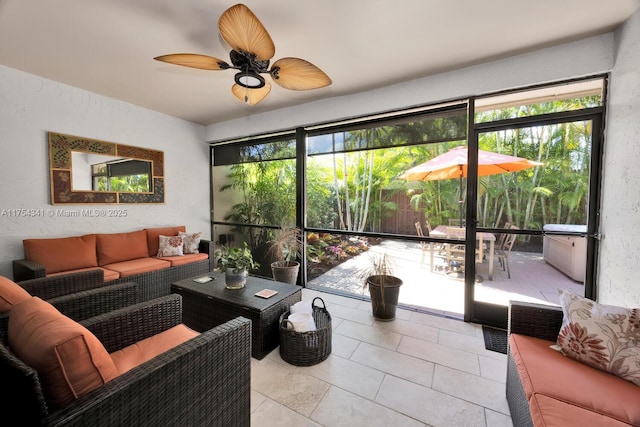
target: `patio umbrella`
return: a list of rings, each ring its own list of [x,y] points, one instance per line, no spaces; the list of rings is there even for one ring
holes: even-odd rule
[[[467,177],[468,171],[468,155],[467,146],[458,146],[426,162],[416,166],[406,171],[398,177],[402,179],[418,181],[423,180],[439,180],[459,178],[460,196],[459,206],[460,212],[460,222],[462,225],[462,178]],[[524,158],[506,155],[482,150],[478,150],[478,176],[486,176],[510,172],[514,172],[533,167],[542,165],[542,163],[529,160]]]

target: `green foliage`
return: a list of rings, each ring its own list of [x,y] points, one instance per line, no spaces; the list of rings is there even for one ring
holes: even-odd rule
[[[255,163],[248,163],[232,165],[228,176],[229,184],[220,187],[220,192],[232,190],[241,196],[241,201],[233,205],[224,219],[235,223],[257,225],[278,225],[295,224],[296,193],[295,188],[295,163],[291,160],[277,160]],[[248,241],[251,248],[256,248],[267,245],[271,237],[269,230],[265,228],[260,228],[237,226],[233,230],[239,233]]]
[[[466,178],[460,195],[460,182],[456,179],[412,182],[398,179],[398,175],[411,167],[429,160],[457,146],[466,144],[464,115],[438,118],[434,117],[324,135],[324,142],[331,148],[307,158],[305,203],[307,207],[305,222],[309,227],[361,231],[380,231],[384,219],[395,214],[401,208],[387,196],[398,192],[406,193],[414,210],[422,213],[433,224],[446,224],[450,218],[459,218],[459,199],[466,196]],[[541,161],[544,165],[518,172],[478,177],[478,226],[497,227],[507,221],[522,228],[539,227],[545,223],[586,223],[591,137],[591,122],[572,122],[541,126],[479,133],[479,149]],[[291,143],[265,145],[269,151],[264,153],[257,149],[244,156],[252,161],[230,166],[227,184],[221,187],[220,191],[233,190],[235,202],[223,219],[238,224],[235,229],[253,249],[269,247],[276,237],[272,228],[260,226],[292,226],[296,218],[296,172]],[[485,122],[599,105],[600,99],[587,97],[574,100],[549,102],[478,113],[477,120]],[[307,245],[307,252],[322,252]]]
[[[147,174],[141,174],[139,175],[135,175],[110,177],[109,182],[109,188],[107,188],[107,177],[99,177],[97,181],[97,191],[107,191],[130,192],[138,193],[141,192],[150,192],[149,177]]]
[[[217,250],[214,255],[217,261],[218,269],[223,272],[228,268],[232,269],[234,273],[239,273],[246,270],[247,271],[258,268],[259,264],[254,261],[251,251],[248,247],[245,241],[242,248],[231,248],[227,246],[223,246],[222,249]]]
[[[302,235],[300,229],[295,227],[283,227],[283,228],[275,231],[273,239],[269,241],[270,245],[267,254],[274,262],[277,262],[284,266],[291,261],[296,261],[301,255],[303,246]]]

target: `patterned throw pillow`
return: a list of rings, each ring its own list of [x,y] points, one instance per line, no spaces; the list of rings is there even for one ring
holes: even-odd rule
[[[557,346],[564,355],[598,369],[611,373],[635,384],[640,386],[640,310],[600,304],[564,290],[560,290],[560,300],[564,316],[562,326],[557,341]]]
[[[167,236],[159,235],[159,248],[157,256],[162,257],[177,256],[183,256],[183,238],[179,236]]]
[[[183,237],[183,250],[184,254],[198,254],[200,250],[198,250],[201,238],[202,232],[194,233],[179,232],[179,236]]]

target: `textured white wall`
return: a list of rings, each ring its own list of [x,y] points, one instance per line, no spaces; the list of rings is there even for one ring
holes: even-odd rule
[[[188,231],[202,231],[204,237],[210,238],[209,203],[209,163],[208,146],[204,141],[204,127],[129,104],[5,67],[0,66],[0,218],[0,275],[12,277],[11,260],[23,257],[22,239],[78,235],[95,232],[111,232],[130,231],[151,226],[186,225]],[[84,205],[93,208],[124,208],[128,212],[126,218],[78,218],[48,217],[50,209],[76,209],[81,205],[50,205],[47,131],[57,132],[165,151],[166,204],[110,205],[103,207],[96,205]],[[19,208],[44,209],[45,217],[30,217],[10,211]]]
[[[615,62],[610,83],[610,99],[607,114],[605,138],[605,151],[603,173],[603,193],[601,217],[601,230],[604,237],[601,243],[601,250],[599,258],[599,281],[598,300],[604,303],[636,307],[640,307],[640,47],[640,12],[636,12],[616,34],[615,40],[616,50]]]

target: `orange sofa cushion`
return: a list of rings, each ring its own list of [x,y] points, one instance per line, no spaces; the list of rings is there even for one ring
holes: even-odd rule
[[[168,268],[171,266],[170,262],[154,258],[145,257],[117,263],[109,264],[102,266],[106,269],[115,271],[119,273],[121,278],[137,274]]]
[[[199,333],[189,328],[183,324],[181,324],[124,348],[115,352],[110,355],[120,375],[137,366],[199,335]]]
[[[26,239],[22,241],[26,259],[39,263],[45,267],[46,274],[55,273],[57,272],[98,266],[98,259],[96,255],[96,239],[95,235],[85,235],[85,236],[45,239]]]
[[[579,426],[584,427],[596,426],[601,427],[620,427],[624,426],[629,427],[629,424],[620,421],[605,414],[601,414],[592,410],[583,408],[575,405],[570,402],[564,402],[557,399],[540,394],[535,394],[531,399],[530,404],[534,426],[557,427]],[[597,388],[592,392],[597,393]]]
[[[32,297],[25,289],[11,280],[3,276],[0,276],[0,314],[8,311],[15,305]]]
[[[65,406],[81,396],[101,386],[117,376],[117,370],[110,356],[97,338],[89,331],[81,325],[58,312],[53,306],[37,297],[32,298],[15,305],[9,313],[8,337],[10,347],[17,357],[37,371],[48,404],[54,409]]]
[[[162,260],[170,262],[171,266],[178,266],[187,264],[199,261],[208,259],[208,254],[204,253],[199,253],[197,254],[186,254],[181,256],[161,257],[156,257],[156,259]]]
[[[147,237],[145,229],[127,233],[101,234],[97,234],[97,247],[98,261],[100,266],[131,260],[148,257]]]
[[[159,235],[168,236],[178,236],[179,232],[186,232],[186,226],[174,226],[172,227],[167,227],[149,228],[145,229],[146,233],[148,250],[147,256],[155,256],[158,254],[159,246]]]
[[[118,272],[99,267],[96,268],[102,270],[104,274],[103,278],[104,282],[106,282],[118,279],[121,276]],[[93,270],[97,267],[87,268],[81,269],[71,270],[55,273],[46,276],[49,277],[67,274],[76,273]]]
[[[530,402],[533,422],[541,423],[547,413],[553,414],[561,410],[559,402],[564,402],[583,409],[592,411],[631,425],[640,425],[640,387],[611,374],[588,366],[571,359],[550,348],[554,342],[512,333],[509,339],[510,348],[526,395]],[[590,416],[584,416],[574,425],[593,425]],[[556,400],[558,404],[553,404],[549,399]],[[543,423],[535,425],[552,425]]]

